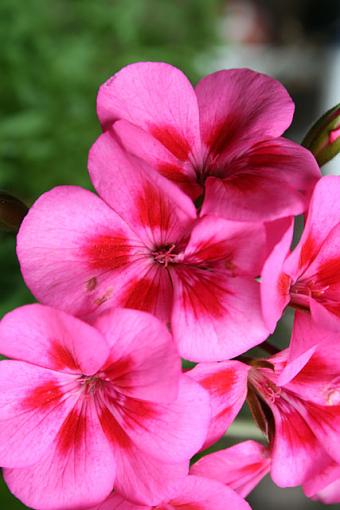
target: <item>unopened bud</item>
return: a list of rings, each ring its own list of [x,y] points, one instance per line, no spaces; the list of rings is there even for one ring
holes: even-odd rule
[[[27,206],[17,198],[3,191],[0,191],[0,230],[18,230],[22,221],[28,210]]]
[[[302,143],[302,145],[311,151],[314,155],[319,165],[322,166],[336,156],[340,151],[340,103],[325,113],[312,127],[307,134]]]

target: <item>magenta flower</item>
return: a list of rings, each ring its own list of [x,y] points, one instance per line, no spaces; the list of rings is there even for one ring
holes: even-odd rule
[[[96,316],[106,309],[118,306],[145,310],[170,323],[172,331],[182,357],[194,360],[218,360],[236,356],[264,340],[268,334],[262,320],[258,281],[254,280],[260,273],[265,259],[281,231],[286,228],[287,220],[279,220],[273,225],[234,222],[210,216],[198,220],[191,200],[172,184],[149,170],[143,162],[125,154],[108,132],[98,139],[90,154],[90,167],[94,184],[104,201],[88,191],[72,186],[59,187],[41,196],[33,206],[23,222],[18,237],[18,255],[26,283],[39,301],[87,319]]]
[[[139,503],[152,505],[165,498],[175,482],[187,474],[189,459],[201,446],[204,441],[210,416],[210,408],[207,394],[199,385],[181,373],[180,361],[166,328],[155,318],[142,312],[118,309],[102,316],[93,327],[60,311],[36,304],[20,308],[6,315],[0,326],[0,353],[15,359],[0,361],[0,463],[4,468],[4,477],[11,491],[29,507],[47,509],[83,508],[100,503],[115,489],[125,496]]]
[[[248,503],[232,490],[217,481],[199,476],[193,476],[189,475],[178,483],[171,498],[158,503],[157,506],[140,506],[130,502],[119,495],[114,493],[102,504],[88,510],[181,510],[226,510],[226,505],[233,510],[250,510]]]
[[[338,446],[340,431],[340,401],[339,394],[340,350],[339,337],[333,334],[333,338],[316,348],[308,360],[300,361],[300,369],[292,379],[284,384],[280,384],[280,376],[287,365],[288,351],[284,351],[252,367],[249,372],[248,382],[249,390],[248,400],[259,423],[270,439],[272,460],[271,475],[276,484],[283,487],[300,485],[318,473],[322,467],[328,464],[330,458],[340,463],[340,454]],[[319,335],[321,340],[324,330],[320,330]]]
[[[230,447],[204,456],[192,465],[190,472],[192,474],[216,480],[231,488],[243,497],[247,497],[250,493],[270,470],[271,462],[271,458],[269,450],[261,444],[252,440],[248,440],[234,445]]]
[[[295,344],[300,346],[303,355],[289,359],[290,353],[288,349],[266,360],[254,360],[242,369],[237,368],[243,363],[236,361],[228,361],[229,367],[223,367],[224,363],[200,364],[191,371],[194,376],[210,394],[212,406],[212,422],[209,428],[206,444],[219,439],[230,422],[230,417],[234,418],[244,402],[246,395],[248,403],[260,427],[268,437],[270,446],[270,454],[272,458],[271,475],[275,483],[281,487],[300,485],[318,473],[320,469],[329,463],[329,458],[336,462],[340,463],[340,454],[337,446],[340,433],[340,387],[339,383],[340,363],[340,350],[339,333],[321,329],[311,322],[308,315],[304,314],[304,322],[300,319],[298,329],[294,328],[294,335],[301,335],[293,340]],[[303,347],[309,337],[313,338],[314,343],[311,348],[311,340]],[[195,370],[200,375],[195,377]]]
[[[313,187],[320,177],[320,171],[312,154],[297,144],[281,137],[290,124],[293,116],[294,105],[286,90],[279,82],[265,75],[246,69],[237,69],[220,71],[203,78],[194,89],[182,72],[170,65],[162,63],[141,62],[127,66],[100,87],[97,102],[98,116],[105,130],[112,127],[126,149],[149,163],[159,173],[176,184],[194,199],[204,196],[202,214],[215,214],[229,219],[250,221],[267,220],[302,213],[307,207]]]
[[[296,308],[309,311],[316,322],[328,328],[340,329],[340,258],[339,254],[340,232],[340,215],[339,210],[340,176],[328,176],[322,178],[316,186],[312,198],[304,231],[300,241],[296,248],[290,254],[289,250],[292,238],[293,226],[290,227],[267,260],[263,270],[261,282],[262,305],[264,317],[268,328],[273,332],[277,321],[281,316],[285,307],[289,304]]]

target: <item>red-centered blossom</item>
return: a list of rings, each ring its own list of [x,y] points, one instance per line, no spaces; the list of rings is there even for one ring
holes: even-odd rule
[[[231,489],[216,481],[200,476],[195,476],[189,475],[178,483],[171,498],[158,503],[156,506],[138,506],[128,501],[118,494],[113,493],[105,502],[88,510],[224,510],[227,508],[234,510],[250,510],[249,504]]]
[[[265,259],[281,231],[287,227],[287,219],[276,220],[274,229],[272,224],[234,222],[212,216],[206,216],[197,220],[193,202],[174,185],[151,172],[144,162],[126,154],[108,132],[100,137],[90,154],[90,166],[94,183],[102,198],[80,188],[68,186],[58,187],[42,195],[30,210],[21,227],[18,237],[18,254],[23,275],[28,286],[40,302],[63,310],[88,320],[108,309],[117,306],[139,309],[150,312],[169,323],[182,357],[194,360],[220,360],[236,356],[264,340],[268,334],[261,315],[259,284],[255,279],[260,273]],[[116,174],[113,182],[109,170],[114,164]]]
[[[3,317],[0,327],[0,353],[14,360],[0,361],[0,465],[4,467],[4,477],[11,491],[29,507],[40,509],[84,508],[98,504],[107,498],[113,489],[139,504],[155,505],[171,492],[174,484],[187,475],[190,457],[200,448],[205,438],[210,416],[209,396],[196,382],[181,373],[180,359],[166,327],[151,315],[138,311],[117,309],[104,315],[92,326],[64,313],[45,306],[36,304],[20,308]]]
[[[316,475],[321,469],[329,464],[329,458],[336,462],[340,461],[339,443],[340,431],[340,388],[339,384],[340,362],[340,350],[339,335],[334,335],[332,339],[315,348],[309,359],[300,360],[299,370],[294,366],[295,377],[284,384],[280,384],[280,376],[288,364],[288,349],[262,362],[257,362],[250,369],[248,379],[248,400],[259,423],[269,437],[272,457],[271,475],[275,483],[281,487],[300,485]]]
[[[279,82],[268,76],[246,69],[234,69],[221,71],[205,76],[194,89],[182,72],[170,65],[163,63],[142,62],[127,66],[100,87],[97,102],[97,111],[104,130],[113,128],[127,150],[145,160],[160,174],[177,185],[194,199],[204,196],[202,214],[215,214],[232,220],[253,221],[273,219],[301,213],[307,208],[312,190],[320,175],[320,171],[312,154],[301,146],[280,136],[290,125],[293,115],[294,105],[286,90]],[[111,180],[115,181],[115,170],[113,164],[110,171]]]
[[[234,445],[228,448],[206,455],[191,466],[190,473],[196,475],[213,479],[218,481],[226,485],[234,490],[243,497],[247,497],[250,493],[270,470],[271,462],[270,452],[265,446],[252,440],[248,440]]]
[[[281,316],[285,307],[289,304],[296,308],[309,311],[313,319],[325,327],[340,330],[340,257],[339,253],[340,241],[340,214],[339,210],[340,176],[325,176],[318,183],[313,194],[305,227],[300,242],[292,252],[289,251],[292,237],[293,225],[288,229],[269,257],[264,266],[261,281],[262,307],[265,320],[268,327],[273,332],[277,321]]]
[[[339,464],[340,452],[338,446],[340,434],[340,350],[339,333],[316,328],[306,314],[305,319],[309,324],[305,324],[306,330],[298,342],[303,343],[310,333],[320,339],[312,348],[304,350],[304,354],[290,362],[288,349],[268,359],[254,360],[241,371],[237,370],[241,362],[235,361],[227,362],[230,367],[223,367],[224,363],[201,364],[192,371],[203,372],[198,379],[211,396],[213,419],[207,437],[208,445],[210,437],[216,440],[234,417],[243,404],[247,390],[247,401],[258,424],[269,440],[269,450],[272,458],[271,475],[275,483],[283,487],[300,485],[315,476],[329,464],[329,457]],[[236,377],[231,385],[233,370]],[[208,376],[204,382],[204,371]],[[244,374],[249,374],[246,382]],[[300,322],[300,332],[303,326]],[[295,329],[295,335],[300,333]]]

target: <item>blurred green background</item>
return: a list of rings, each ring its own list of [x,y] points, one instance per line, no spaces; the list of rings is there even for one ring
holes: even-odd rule
[[[322,58],[309,55],[302,43],[307,41],[314,25],[311,6],[319,4],[313,0],[274,0],[266,2],[258,0],[0,0],[0,188],[19,197],[29,205],[44,191],[61,184],[75,184],[91,188],[86,168],[88,150],[100,132],[95,109],[96,96],[99,85],[126,64],[140,60],[155,60],[166,61],[181,68],[194,82],[204,74],[215,70],[219,67],[250,66],[281,78],[297,102],[297,122],[301,133],[288,132],[300,140],[302,133],[319,112],[314,78],[309,68],[298,65],[293,70],[289,59],[285,69],[285,53],[277,55],[286,44],[295,44],[294,56],[301,49],[303,63],[310,59],[313,70],[315,61],[321,62]],[[0,316],[17,306],[34,300],[21,279],[15,253],[15,236],[8,232],[0,232]],[[322,507],[301,497],[299,490],[269,493],[272,489],[270,482],[266,480],[251,499],[254,510],[271,508],[270,497],[277,510],[288,508],[299,509]],[[12,510],[26,508],[13,498],[2,483],[0,487],[0,510]],[[300,15],[304,6],[308,7],[308,23],[297,30],[295,6],[300,8]],[[281,338],[287,340],[287,322],[281,326]],[[317,11],[314,19],[321,19]],[[243,47],[250,49],[245,55]]]

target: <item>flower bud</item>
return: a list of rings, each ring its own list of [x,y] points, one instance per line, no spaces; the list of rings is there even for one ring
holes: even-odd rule
[[[302,143],[302,145],[311,151],[314,155],[319,165],[322,166],[336,156],[340,151],[340,104],[339,104],[329,110],[314,124],[305,137]]]
[[[17,198],[3,191],[0,191],[0,230],[18,230],[22,221],[28,210],[27,206]]]

